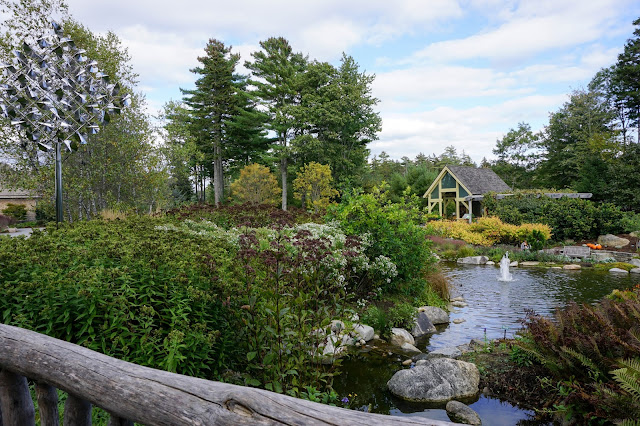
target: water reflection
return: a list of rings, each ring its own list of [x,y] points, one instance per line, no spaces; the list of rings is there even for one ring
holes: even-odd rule
[[[496,268],[492,266],[443,266],[443,273],[450,278],[452,296],[463,296],[468,304],[466,308],[454,308],[451,314],[452,322],[430,338],[425,344],[428,350],[467,343],[471,338],[482,339],[486,335],[489,340],[506,336],[511,338],[520,327],[518,320],[524,318],[526,308],[543,315],[550,315],[556,307],[564,306],[571,300],[581,303],[593,303],[608,294],[614,289],[626,289],[640,283],[640,276],[636,274],[620,275],[586,268],[578,271],[573,271],[543,268],[512,268],[513,282],[501,282],[496,279]],[[463,319],[464,323],[454,324],[454,319]]]

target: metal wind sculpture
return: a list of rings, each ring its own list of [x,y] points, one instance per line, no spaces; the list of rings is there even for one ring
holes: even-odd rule
[[[62,185],[62,145],[69,151],[78,150],[78,144],[86,144],[88,135],[96,134],[102,125],[108,123],[111,115],[120,113],[121,109],[130,104],[130,95],[120,96],[119,83],[112,84],[108,76],[99,70],[96,61],[85,57],[85,49],[79,49],[72,40],[64,35],[61,26],[54,22],[51,36],[39,38],[33,46],[23,42],[21,49],[15,51],[12,63],[3,65],[2,80],[0,86],[0,114],[21,131],[23,147],[34,142],[40,150],[47,152],[55,151],[55,170],[56,222],[63,222]]]

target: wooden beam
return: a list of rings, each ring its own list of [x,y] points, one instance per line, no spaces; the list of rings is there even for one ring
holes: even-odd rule
[[[0,324],[0,366],[32,379],[45,382],[104,409],[114,415],[140,423],[162,426],[231,424],[236,425],[277,424],[374,425],[398,425],[403,424],[445,426],[453,423],[422,418],[396,417],[350,410],[312,402],[260,389],[239,386],[175,374],[138,365],[115,359],[79,346],[20,328]]]

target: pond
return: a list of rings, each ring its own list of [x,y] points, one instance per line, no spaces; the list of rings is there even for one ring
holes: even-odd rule
[[[582,303],[593,303],[616,289],[626,289],[640,283],[640,274],[628,274],[622,275],[599,271],[589,268],[573,271],[533,267],[525,268],[510,268],[514,281],[506,282],[498,281],[499,269],[494,266],[460,266],[450,264],[442,266],[443,273],[450,278],[452,297],[462,296],[469,305],[463,308],[453,308],[450,316],[451,324],[439,328],[437,333],[419,343],[419,348],[426,352],[443,347],[461,345],[473,339],[512,337],[520,327],[519,320],[524,317],[526,308],[543,315],[550,315],[555,308],[563,306],[572,300]],[[386,383],[401,366],[402,359],[395,355],[389,356],[385,353],[363,351],[343,360],[343,373],[334,380],[334,387],[341,397],[350,398],[349,406],[356,409],[401,416],[417,416],[434,420],[449,420],[443,406],[405,402],[392,396],[386,389]],[[477,399],[465,402],[479,414],[484,425],[513,425],[520,422],[532,425],[533,412],[516,407],[505,401],[480,395]],[[461,324],[453,324],[454,319],[463,319]]]

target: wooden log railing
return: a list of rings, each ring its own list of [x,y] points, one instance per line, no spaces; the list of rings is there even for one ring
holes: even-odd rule
[[[225,424],[241,425],[268,424],[389,425],[424,425],[445,426],[453,423],[413,417],[395,417],[350,410],[307,401],[263,390],[204,380],[140,366],[113,358],[82,347],[21,328],[0,324],[0,426],[22,426],[35,424],[35,412],[26,377],[34,381],[42,426],[59,425],[57,389],[68,393],[63,416],[63,425],[91,425],[91,405],[99,406],[111,414],[109,425],[130,425],[134,422],[147,425],[202,425]]]

